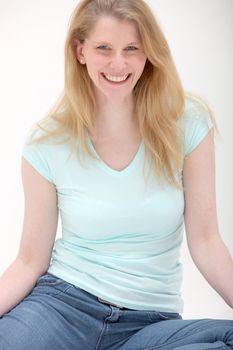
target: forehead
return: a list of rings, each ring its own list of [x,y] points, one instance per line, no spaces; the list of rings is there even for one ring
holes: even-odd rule
[[[131,22],[127,21],[120,20],[112,17],[105,16],[98,19],[94,26],[90,32],[88,38],[95,41],[109,41],[118,39],[119,40],[123,40],[128,42],[135,41],[140,41],[140,36],[137,28],[135,24]]]

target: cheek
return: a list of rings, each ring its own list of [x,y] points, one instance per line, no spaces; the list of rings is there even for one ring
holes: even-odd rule
[[[135,68],[136,66],[138,70],[140,75],[141,75],[144,69],[146,62],[146,58],[142,57],[139,57],[135,62]]]
[[[91,59],[90,66],[95,70],[100,70],[104,67],[103,66],[107,64],[107,59],[106,57],[94,56]]]

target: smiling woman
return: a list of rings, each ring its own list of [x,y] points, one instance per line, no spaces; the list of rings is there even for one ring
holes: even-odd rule
[[[120,115],[124,112],[126,103],[133,110],[134,101],[133,94],[133,90],[144,69],[147,58],[145,53],[142,48],[141,40],[136,26],[132,23],[116,19],[109,16],[102,16],[83,43],[79,39],[75,39],[76,51],[77,57],[81,64],[85,64],[92,81],[98,106],[104,105],[108,113],[103,114],[100,107],[96,114],[96,119],[105,119],[105,123],[110,123],[106,119],[108,115],[112,115],[113,110]],[[138,42],[138,48],[128,49],[133,42]],[[116,104],[121,106],[116,112]],[[100,38],[102,38],[102,45],[99,45]],[[114,102],[114,108],[109,107]],[[133,116],[128,116],[126,122]],[[115,87],[123,87],[112,90]],[[114,119],[111,117],[111,124]],[[103,81],[102,77],[106,78]],[[105,81],[109,82],[106,85]]]
[[[214,145],[215,120],[206,105],[184,91],[167,42],[149,6],[142,0],[82,0],[75,9],[71,19],[65,46],[65,81],[64,94],[50,113],[29,132],[22,151],[22,175],[25,197],[25,214],[22,236],[17,257],[0,279],[0,350],[48,350],[86,350],[101,349],[142,350],[158,348],[162,350],[233,349],[233,321],[208,319],[182,320],[183,300],[181,295],[182,273],[180,250],[185,226],[190,252],[199,270],[229,306],[233,308],[233,261],[219,234],[216,210],[215,190]],[[62,237],[55,241],[59,213],[62,225]]]

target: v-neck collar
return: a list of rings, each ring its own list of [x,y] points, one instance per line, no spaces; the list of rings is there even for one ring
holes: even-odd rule
[[[112,168],[108,165],[103,160],[99,155],[94,146],[90,137],[89,133],[87,131],[87,136],[90,147],[93,152],[98,159],[97,163],[100,168],[101,168],[108,173],[115,176],[119,176],[118,177],[127,175],[132,169],[134,169],[138,162],[141,157],[142,152],[144,147],[144,143],[142,139],[133,159],[128,165],[127,167],[121,170],[117,170]]]

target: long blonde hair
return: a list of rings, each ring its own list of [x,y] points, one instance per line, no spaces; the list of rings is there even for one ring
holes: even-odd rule
[[[183,134],[178,121],[184,110],[185,98],[185,93],[179,77],[167,42],[149,6],[142,0],[81,0],[71,16],[65,47],[65,81],[64,92],[49,112],[41,121],[36,123],[34,130],[39,128],[44,132],[32,142],[41,142],[49,138],[60,140],[56,136],[68,135],[67,140],[70,144],[71,150],[79,153],[80,144],[86,154],[95,157],[88,145],[86,131],[93,132],[95,123],[96,105],[92,82],[89,76],[85,65],[81,65],[77,59],[76,55],[75,38],[84,42],[90,31],[101,16],[109,16],[135,24],[139,32],[147,59],[143,73],[134,88],[135,100],[135,114],[145,146],[146,158],[150,160],[158,178],[165,179],[177,188],[184,189],[176,177],[176,173],[180,171],[184,156]],[[51,121],[54,128],[47,128]]]

